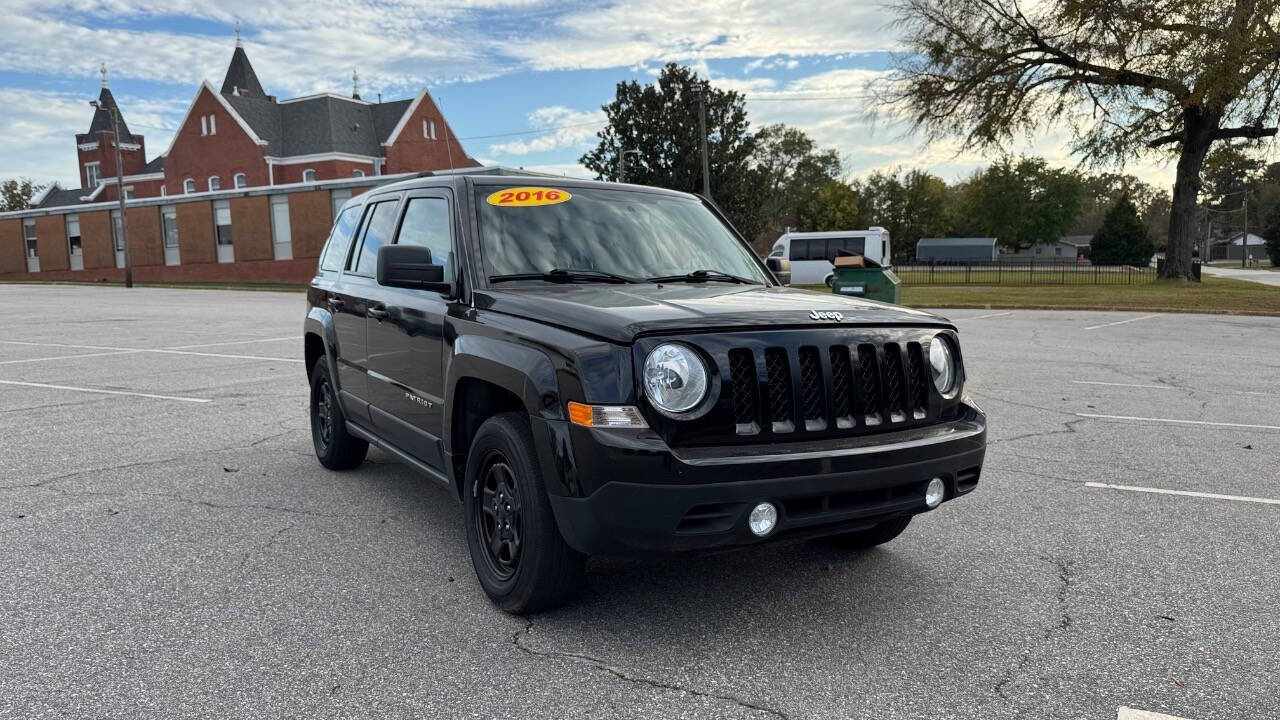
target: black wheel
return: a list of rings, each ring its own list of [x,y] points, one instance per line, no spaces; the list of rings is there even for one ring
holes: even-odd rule
[[[832,544],[845,549],[855,550],[868,549],[888,542],[894,539],[904,531],[911,521],[911,515],[886,521],[872,527],[861,530],[831,537],[826,539]]]
[[[503,413],[487,420],[479,429],[468,454],[465,481],[465,516],[469,550],[480,583],[493,602],[505,611],[518,614],[546,610],[567,600],[577,590],[584,572],[585,557],[568,546],[558,531],[539,470],[527,417],[519,413]]]
[[[327,363],[322,359],[317,362],[311,374],[311,393],[310,402],[313,443],[317,457],[324,467],[335,470],[343,470],[355,468],[363,462],[368,450],[368,443],[349,434],[343,413],[339,404]]]

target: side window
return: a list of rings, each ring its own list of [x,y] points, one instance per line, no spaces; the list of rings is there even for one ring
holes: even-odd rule
[[[371,275],[376,273],[377,251],[390,241],[394,231],[397,200],[375,203],[365,224],[360,247],[354,266],[355,273]]]
[[[325,249],[321,263],[321,269],[328,271],[338,271],[344,263],[359,216],[360,206],[356,205],[348,208],[340,213]]]
[[[796,239],[792,238],[790,248],[790,260],[797,261],[808,260],[809,244],[809,240],[805,239]]]
[[[448,201],[442,198],[411,198],[408,203],[396,242],[400,244],[411,244],[424,246],[431,250],[433,264],[445,266],[445,278],[451,277],[448,265],[448,255],[452,251],[450,214]]]
[[[860,255],[865,255],[865,237],[854,237],[850,238],[840,238],[828,240],[828,250],[826,260],[831,260],[838,255],[838,250],[843,250]]]

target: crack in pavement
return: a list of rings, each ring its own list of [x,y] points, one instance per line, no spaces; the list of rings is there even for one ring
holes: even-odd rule
[[[1024,650],[1017,664],[1008,670],[995,685],[993,689],[1004,700],[1010,700],[1006,689],[1023,674],[1038,650],[1049,642],[1057,635],[1069,629],[1075,623],[1068,609],[1068,602],[1073,580],[1071,569],[1073,561],[1059,557],[1041,556],[1043,560],[1053,565],[1058,583],[1058,589],[1056,593],[1057,617],[1054,623],[1046,628],[1038,640]]]
[[[237,568],[237,574],[241,573],[253,555],[267,551],[280,537],[290,530],[294,529],[295,525],[288,525],[276,531],[258,548],[249,550],[244,552],[243,557]]]
[[[1072,420],[1061,422],[1061,428],[1057,429],[1023,434],[1005,438],[999,438],[988,441],[988,445],[1011,442],[1020,440],[1064,434],[1073,434],[1077,432],[1075,425],[1085,422],[1089,418],[1079,418]]]
[[[512,645],[522,652],[533,657],[556,658],[578,662],[605,672],[617,679],[625,682],[647,686],[657,689],[677,691],[698,697],[730,703],[744,709],[766,714],[785,720],[791,720],[787,714],[778,709],[753,703],[731,695],[724,695],[693,689],[670,683],[632,675],[597,658],[583,654],[564,651],[546,650],[537,650],[526,645],[522,640],[532,630],[534,623],[533,619],[525,618],[526,626],[512,634]]]

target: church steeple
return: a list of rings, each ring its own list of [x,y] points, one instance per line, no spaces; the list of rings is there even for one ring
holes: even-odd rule
[[[237,20],[236,29],[236,46],[221,88],[221,93],[225,95],[235,95],[265,98],[266,95],[246,54],[240,35],[240,26]]]
[[[96,138],[98,132],[113,132],[111,113],[113,108],[119,113],[118,119],[121,143],[134,143],[135,141],[125,122],[122,111],[117,104],[109,88],[106,65],[100,66],[101,86],[96,108],[89,129],[85,135],[90,138]]]

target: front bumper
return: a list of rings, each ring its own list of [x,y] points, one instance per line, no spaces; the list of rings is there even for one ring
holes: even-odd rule
[[[654,439],[606,430],[572,429],[578,477],[611,478],[600,483],[579,483],[594,489],[583,497],[551,496],[552,507],[563,536],[574,549],[591,554],[630,554],[660,551],[683,551],[759,543],[778,539],[849,532],[899,516],[925,512],[924,491],[929,480],[939,476],[947,486],[946,502],[972,491],[978,483],[985,452],[986,422],[983,413],[970,406],[959,420],[901,432],[821,442],[672,450]],[[776,529],[763,539],[747,530],[746,518],[753,506],[761,501],[773,502],[780,512]]]

